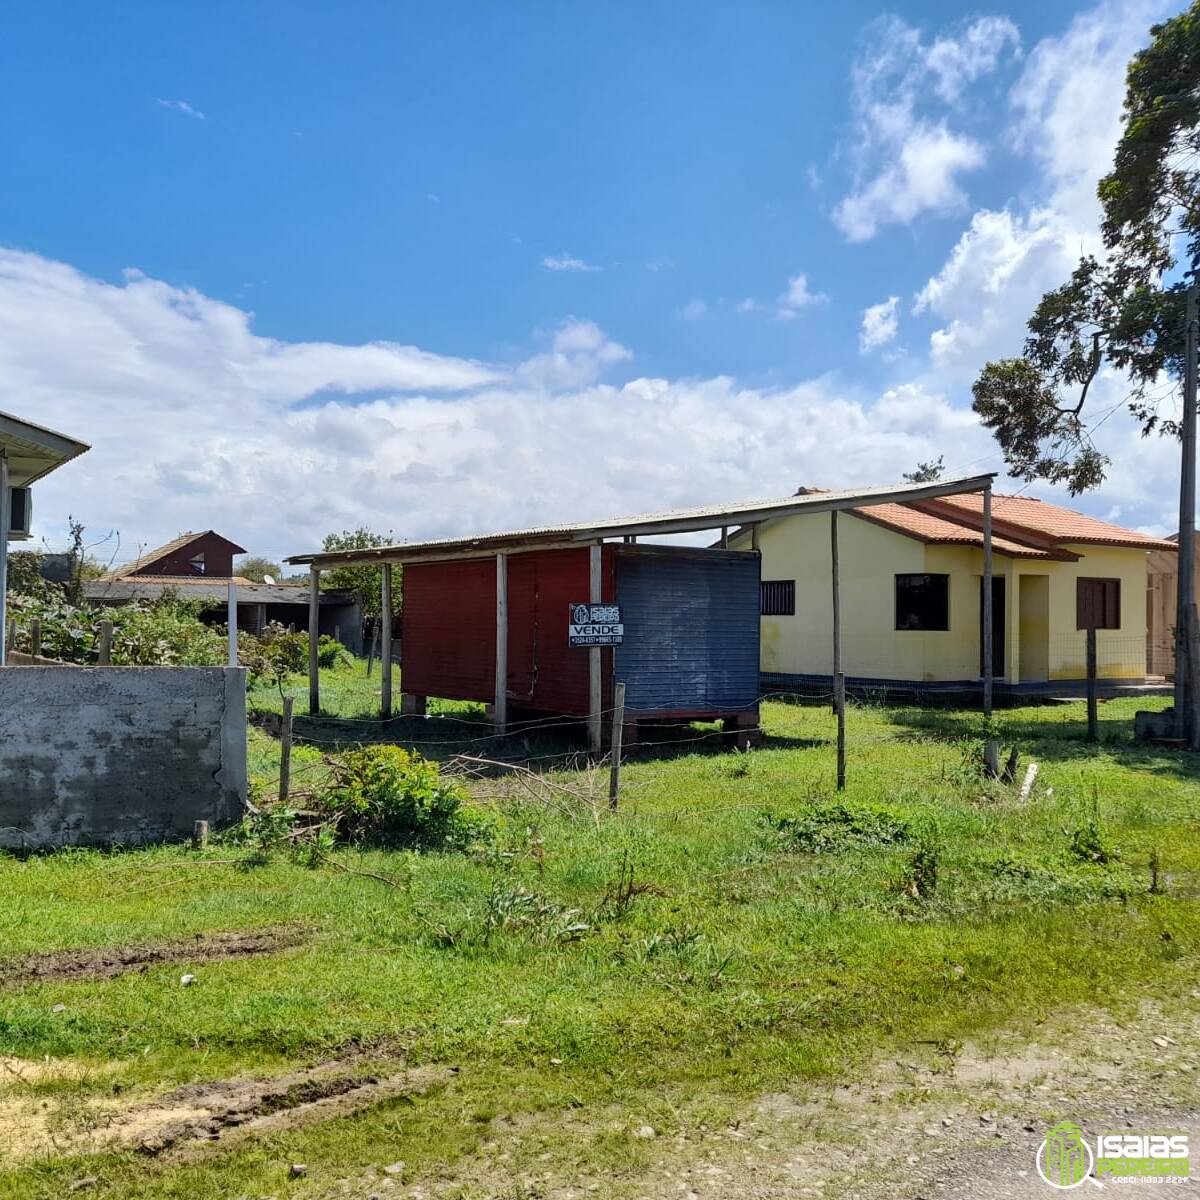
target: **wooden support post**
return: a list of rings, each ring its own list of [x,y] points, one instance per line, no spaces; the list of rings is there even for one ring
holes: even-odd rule
[[[427,696],[405,693],[401,694],[401,714],[407,716],[425,715],[427,710]]]
[[[993,737],[985,738],[984,747],[984,773],[986,777],[994,779],[998,777],[1000,773],[999,759],[1000,749],[999,739]]]
[[[1095,628],[1087,628],[1086,633],[1087,710],[1088,738],[1092,741],[1098,740],[1097,675],[1097,636]]]
[[[235,668],[238,664],[237,595],[237,587],[231,580],[228,585],[227,600],[228,665]]]
[[[97,657],[98,665],[107,666],[111,664],[111,655],[114,623],[106,618],[99,623],[97,646]]]
[[[191,844],[193,850],[200,851],[204,850],[207,846],[209,834],[209,821],[201,819],[194,821],[192,840]]]
[[[37,657],[41,655],[42,624],[40,617],[33,617],[30,622],[30,652],[32,656]]]
[[[721,538],[720,543],[721,549],[728,549],[728,532],[729,534],[728,526],[722,526],[721,531]]]
[[[294,703],[292,696],[286,696],[283,700],[283,710],[281,728],[281,749],[279,787],[279,799],[282,803],[287,800],[290,788],[290,773],[292,742],[293,709]]]
[[[371,675],[373,662],[377,653],[380,631],[378,618],[372,625],[372,634],[368,652],[366,672],[368,677]]]
[[[1189,634],[1191,678],[1200,682],[1200,607],[1192,603],[1190,614]],[[1200,687],[1191,687],[1189,694],[1190,721],[1189,746],[1192,750],[1200,749]]]
[[[993,581],[992,526],[992,492],[990,482],[983,490],[983,564],[982,637],[983,644],[982,667],[983,712],[985,719],[990,719],[993,709]]]
[[[16,627],[15,619],[8,619],[6,625],[6,632],[4,646],[6,652],[11,650],[15,647]]]
[[[626,686],[624,682],[615,682],[614,691],[611,743],[611,759],[609,785],[609,800],[610,810],[615,812],[618,807],[619,786],[623,743],[624,706]]]
[[[508,630],[508,585],[507,556],[500,552],[496,557],[496,629],[493,716],[494,731],[503,736],[507,731]]]
[[[319,713],[320,707],[319,663],[319,585],[320,571],[318,567],[310,566],[309,626],[309,714],[315,716]]]
[[[842,658],[841,606],[840,591],[840,566],[837,509],[830,512],[831,564],[833,623],[833,666],[832,675],[837,726],[837,757],[836,784],[837,790],[844,790],[846,778],[845,713],[845,683]]]
[[[602,649],[598,646],[589,647],[589,709],[588,728],[590,749],[595,754],[600,754],[602,747]],[[595,543],[590,548],[590,603],[599,604],[603,599],[602,560],[602,543]]]
[[[1193,746],[1200,745],[1200,730],[1191,728],[1189,719],[1197,691],[1199,663],[1193,654],[1192,607],[1195,602],[1195,539],[1197,414],[1196,409],[1197,369],[1197,284],[1193,283],[1187,294],[1185,313],[1185,332],[1182,413],[1180,428],[1182,443],[1179,504],[1177,600],[1175,654],[1174,705],[1175,736]]]
[[[381,659],[381,700],[380,713],[383,720],[391,719],[392,712],[392,658],[391,654],[392,636],[392,564],[384,563],[382,567],[381,609],[382,636],[380,649]]]
[[[0,448],[0,629],[6,630],[10,627],[7,612],[7,588],[9,536],[11,517],[10,469],[6,450]],[[0,642],[0,666],[7,664],[7,651],[11,641]]]
[[[756,552],[760,551],[760,523],[756,522],[751,525],[751,549]]]

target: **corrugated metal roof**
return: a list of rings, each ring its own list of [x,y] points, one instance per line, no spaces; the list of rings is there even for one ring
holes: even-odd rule
[[[87,444],[8,413],[0,412],[0,449],[4,450],[9,462],[10,482],[11,486],[27,486],[89,449]]]
[[[229,579],[161,576],[137,576],[120,579],[108,578],[85,584],[84,595],[91,602],[113,601],[156,600],[173,591],[182,599],[194,599],[223,604],[227,602]],[[287,604],[308,604],[309,588],[303,585],[268,585],[235,579],[238,603]],[[321,591],[320,603],[328,605],[353,603],[351,599],[342,593]]]
[[[479,551],[483,552],[534,545],[573,544],[626,535],[661,535],[701,531],[727,525],[746,524],[799,512],[821,512],[850,509],[874,502],[926,499],[982,489],[994,479],[994,472],[981,475],[917,485],[904,485],[808,493],[777,498],[687,508],[615,518],[601,521],[550,525],[521,530],[396,545],[364,551],[320,552],[289,557],[287,563],[329,566],[358,562],[403,561]]]

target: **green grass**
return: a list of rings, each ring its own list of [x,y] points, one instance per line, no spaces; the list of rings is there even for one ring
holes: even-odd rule
[[[371,1042],[403,1047],[408,1061],[459,1066],[455,1087],[229,1151],[200,1166],[169,1166],[118,1153],[0,1169],[0,1195],[56,1197],[80,1174],[101,1177],[89,1195],[136,1197],[306,1196],[368,1164],[404,1159],[414,1172],[451,1167],[489,1138],[496,1118],[525,1112],[620,1113],[669,1127],[671,1107],[706,1096],[716,1106],[799,1079],[841,1075],[877,1049],[918,1039],[953,1041],[1079,1001],[1125,1005],[1195,970],[1200,944],[1196,899],[1200,870],[1196,758],[1133,745],[1131,700],[1103,705],[1103,743],[1088,744],[1081,704],[999,712],[1002,735],[1042,766],[1032,803],[1018,806],[1015,791],[977,778],[979,718],[964,712],[856,707],[851,710],[847,809],[831,811],[833,722],[826,706],[767,703],[764,746],[746,755],[719,751],[716,739],[646,748],[626,766],[620,811],[570,816],[489,784],[496,840],[472,854],[339,853],[345,864],[394,877],[402,886],[281,861],[247,868],[235,848],[215,844],[201,857],[179,848],[0,860],[2,957],[62,947],[116,945],[200,931],[298,923],[308,931],[303,945],[265,957],[157,967],[108,980],[0,988],[0,1053],[74,1058],[98,1069],[69,1088],[77,1103],[122,1089],[158,1088],[301,1063]],[[367,686],[361,667],[330,672],[322,693],[328,710],[350,720],[298,727],[297,782],[319,778],[323,749],[419,732],[438,754],[488,734],[468,708],[384,727],[370,718],[378,675]],[[555,1145],[619,1179],[638,1151],[601,1132],[580,1146]],[[1104,867],[1070,855],[1072,834],[1092,821],[1120,859]],[[251,764],[265,791],[274,787],[279,747],[267,730],[251,730]],[[1157,848],[1167,875],[1166,895],[1149,895],[1149,857]],[[531,748],[545,754],[577,751],[569,736],[542,736]],[[294,1159],[310,1163],[310,1178],[289,1182],[280,1167]],[[642,890],[625,905],[614,898],[628,869]],[[278,710],[279,694],[258,689],[252,704]],[[183,969],[200,976],[196,987],[179,988]],[[582,788],[580,775],[551,777]]]

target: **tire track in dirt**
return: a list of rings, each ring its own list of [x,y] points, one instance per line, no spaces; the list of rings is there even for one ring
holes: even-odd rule
[[[311,931],[300,925],[282,925],[253,930],[204,932],[181,938],[118,947],[89,947],[22,956],[0,964],[0,987],[22,987],[44,982],[66,982],[109,978],[172,962],[200,962],[269,954],[298,945],[307,939]]]

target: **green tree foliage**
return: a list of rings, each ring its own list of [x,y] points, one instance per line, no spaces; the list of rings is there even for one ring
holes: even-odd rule
[[[258,556],[250,556],[235,566],[235,573],[256,583],[263,583],[266,576],[270,576],[276,583],[282,582],[283,574],[281,566],[264,557]]]
[[[919,462],[914,470],[903,474],[903,479],[907,482],[914,484],[932,483],[941,479],[944,472],[944,455],[939,455],[937,459],[926,462]]]
[[[347,566],[324,571],[322,575],[322,584],[326,589],[345,592],[353,596],[361,606],[365,616],[372,619],[380,615],[382,588],[382,568],[377,566]],[[326,552],[375,548],[395,543],[393,534],[379,534],[366,528],[356,530],[329,534],[323,540],[323,548]],[[400,612],[400,568],[393,568],[393,616]]]
[[[1177,424],[1158,413],[1162,375],[1177,379],[1182,373],[1185,292],[1200,267],[1200,0],[1196,0],[1185,12],[1151,29],[1152,43],[1133,58],[1128,70],[1122,132],[1111,171],[1099,183],[1106,257],[1084,256],[1068,281],[1042,297],[1029,321],[1023,355],[986,364],[973,387],[975,411],[996,436],[1012,474],[1027,480],[1038,478],[1065,483],[1074,494],[1099,485],[1109,462],[1092,444],[1087,406],[1091,385],[1105,364],[1123,373],[1129,382],[1128,407],[1146,434],[1156,431],[1177,436]]]

